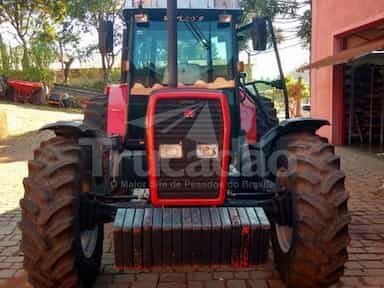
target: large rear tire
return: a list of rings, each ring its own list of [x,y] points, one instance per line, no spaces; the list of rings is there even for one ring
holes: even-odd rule
[[[61,137],[56,137],[41,144],[40,148],[35,151],[33,160],[29,162],[29,176],[24,180],[25,196],[20,202],[22,210],[22,219],[20,225],[22,232],[22,239],[21,248],[24,254],[24,267],[27,272],[30,283],[36,288],[52,288],[61,287],[66,288],[79,287],[90,287],[97,276],[101,261],[103,246],[103,224],[90,231],[81,231],[80,224],[80,196],[87,192],[89,185],[87,177],[78,176],[84,174],[81,170],[82,164],[80,149],[77,139],[68,139]]]
[[[327,287],[337,282],[344,272],[344,265],[348,259],[347,250],[349,239],[348,226],[350,219],[347,206],[348,194],[345,189],[344,181],[346,176],[340,170],[340,161],[334,152],[334,147],[324,139],[311,133],[303,132],[282,137],[277,144],[277,151],[287,151],[288,157],[283,157],[296,164],[292,170],[288,169],[288,175],[283,182],[292,195],[293,223],[292,227],[273,224],[272,239],[275,263],[288,287]],[[283,161],[285,167],[287,161]]]

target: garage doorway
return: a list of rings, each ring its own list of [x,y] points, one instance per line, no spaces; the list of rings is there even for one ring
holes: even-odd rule
[[[375,49],[377,50],[367,52],[364,56],[356,58],[344,65],[344,124],[344,144],[357,146],[369,151],[379,154],[384,153],[384,53],[384,49]],[[344,38],[344,44],[347,49],[352,49],[363,46],[384,38],[384,24],[380,22],[364,30],[356,31]]]
[[[384,153],[384,59],[384,51],[377,51],[353,61],[345,65],[344,74],[344,96],[345,128],[344,135],[345,139],[344,143],[361,147],[376,153]]]

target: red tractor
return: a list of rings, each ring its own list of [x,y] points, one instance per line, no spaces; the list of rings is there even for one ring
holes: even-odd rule
[[[41,144],[29,166],[29,176],[24,181],[25,195],[20,203],[22,210],[22,249],[25,258],[24,266],[34,287],[91,287],[98,273],[103,253],[104,223],[113,223],[113,242],[115,266],[117,270],[209,266],[232,265],[241,268],[267,262],[270,242],[272,243],[275,264],[288,287],[325,287],[337,282],[343,273],[347,255],[349,215],[347,205],[348,196],[344,184],[345,175],[340,169],[340,160],[327,140],[316,135],[316,131],[329,122],[316,119],[288,119],[279,123],[273,103],[258,93],[255,82],[246,83],[238,68],[239,41],[250,36],[257,51],[265,49],[268,38],[277,46],[269,18],[256,18],[249,25],[239,26],[242,13],[237,0],[177,1],[173,0],[163,1],[134,1],[128,0],[124,12],[126,27],[123,44],[122,84],[106,88],[106,96],[93,98],[86,109],[84,122],[78,123],[58,122],[42,129],[55,131],[56,137]],[[111,47],[111,32],[105,24],[106,51]],[[281,68],[282,79],[269,84],[286,91]]]

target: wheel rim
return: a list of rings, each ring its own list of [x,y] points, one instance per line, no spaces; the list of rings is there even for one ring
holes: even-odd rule
[[[290,250],[292,246],[293,238],[293,231],[292,227],[286,226],[279,226],[277,223],[275,226],[277,238],[280,248],[283,252],[287,254]]]
[[[82,232],[81,235],[81,244],[83,253],[85,257],[89,259],[90,258],[92,257],[96,248],[98,236],[98,227],[97,227],[92,230],[87,230]]]

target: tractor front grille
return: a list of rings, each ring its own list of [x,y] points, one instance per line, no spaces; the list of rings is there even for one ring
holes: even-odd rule
[[[223,113],[220,101],[216,100],[196,99],[181,99],[169,99],[159,100],[156,105],[155,112],[154,140],[155,146],[155,151],[160,151],[160,145],[169,144],[178,144],[182,146],[183,156],[179,159],[162,159],[158,152],[156,157],[157,175],[157,189],[158,197],[162,199],[206,199],[218,197],[220,189],[220,174],[224,136],[224,128]],[[202,159],[197,156],[197,145],[201,144],[217,145],[218,149],[218,157],[213,159]]]

